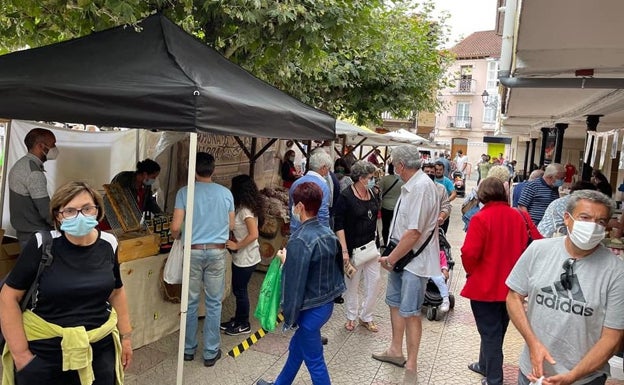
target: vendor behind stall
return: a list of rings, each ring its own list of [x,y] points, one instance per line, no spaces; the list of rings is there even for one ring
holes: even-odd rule
[[[158,163],[148,158],[137,163],[137,171],[124,171],[119,173],[112,179],[111,184],[116,183],[129,191],[134,198],[141,212],[161,213],[162,211],[156,202],[152,194],[152,186],[156,180],[160,172],[160,167]]]

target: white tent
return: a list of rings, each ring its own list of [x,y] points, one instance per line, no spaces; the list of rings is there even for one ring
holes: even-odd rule
[[[411,143],[416,145],[429,144],[430,141],[418,135],[404,129],[397,129],[399,130],[389,132],[383,135],[393,139]]]
[[[337,120],[336,123],[336,136],[345,136],[345,144],[357,146],[359,145],[374,146],[393,146],[401,144],[409,143],[409,141],[404,139],[391,137],[383,134],[380,134],[368,129],[360,127],[345,121]]]

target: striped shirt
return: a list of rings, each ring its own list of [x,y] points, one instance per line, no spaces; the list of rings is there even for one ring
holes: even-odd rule
[[[528,182],[523,189],[517,205],[526,207],[532,220],[536,226],[540,223],[549,204],[553,201],[559,198],[558,188],[553,188],[548,185],[542,177],[535,180]]]

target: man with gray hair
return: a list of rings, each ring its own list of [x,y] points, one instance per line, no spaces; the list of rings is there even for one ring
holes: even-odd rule
[[[405,183],[398,198],[390,228],[389,241],[396,245],[390,253],[380,258],[380,265],[389,272],[386,296],[386,302],[390,308],[392,331],[392,342],[387,350],[378,354],[373,354],[374,359],[406,368],[406,380],[415,381],[417,366],[417,358],[422,331],[421,312],[428,277],[440,274],[439,256],[438,227],[437,221],[440,208],[440,204],[435,184],[421,169],[420,155],[417,146],[403,145],[395,148],[391,154],[395,172]],[[407,264],[402,272],[393,271],[394,265],[410,251],[420,253]],[[405,334],[407,345],[407,361],[403,355],[402,347]]]
[[[519,183],[513,187],[512,192],[512,207],[518,207],[518,202],[520,198],[522,191],[527,184],[531,181],[535,180],[543,176],[544,170],[538,169],[530,173],[528,180],[524,180],[524,181]]]
[[[533,222],[537,226],[541,220],[549,204],[553,201],[559,198],[559,187],[563,186],[565,175],[565,170],[564,166],[558,163],[551,163],[546,168],[543,177],[537,179],[528,183],[523,189],[518,202],[518,208],[524,211],[528,212]]]
[[[581,384],[600,385],[605,384],[609,371],[608,359],[616,352],[624,334],[624,262],[600,243],[605,234],[605,228],[614,210],[614,201],[598,191],[580,190],[573,193],[568,201],[564,221],[569,234],[564,237],[542,239],[532,243],[521,256],[506,281],[509,291],[506,301],[510,319],[526,341],[526,345],[520,359],[519,385],[527,385],[543,377],[544,383],[553,384]],[[525,311],[525,297],[528,307]]]
[[[319,149],[312,152],[308,162],[308,170],[305,175],[297,179],[292,185],[289,191],[289,211],[291,212],[290,221],[290,229],[291,235],[301,225],[300,221],[292,215],[292,211],[293,202],[292,193],[299,184],[306,182],[312,182],[318,185],[323,192],[322,202],[318,212],[317,218],[321,224],[330,227],[329,214],[330,200],[333,198],[326,178],[330,171],[333,162],[329,154],[324,149]]]

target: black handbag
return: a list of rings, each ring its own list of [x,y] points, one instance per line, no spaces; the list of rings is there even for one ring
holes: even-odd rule
[[[402,272],[407,265],[416,257],[421,254],[424,249],[430,242],[435,232],[435,228],[430,234],[427,239],[415,253],[411,250],[396,262],[393,267],[393,271],[398,272]],[[383,256],[388,256],[395,248],[397,244],[396,240],[390,239],[382,255]]]
[[[42,256],[35,278],[30,287],[26,292],[20,301],[20,308],[23,313],[31,302],[32,298],[38,287],[41,274],[46,267],[50,266],[53,261],[53,256],[51,252],[52,244],[52,238],[49,231],[39,231],[38,234],[40,234],[42,238]],[[5,338],[0,329],[0,351],[4,350]],[[0,287],[4,285],[6,278],[1,283]],[[35,305],[32,303],[31,307]]]

